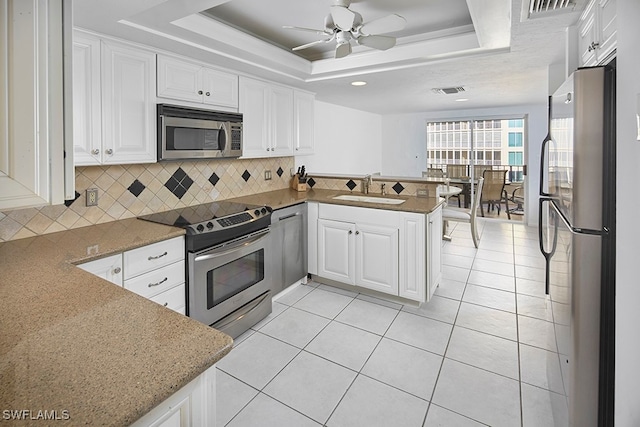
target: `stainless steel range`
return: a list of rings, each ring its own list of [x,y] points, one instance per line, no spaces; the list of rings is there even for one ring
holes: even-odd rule
[[[271,312],[271,290],[269,227],[271,220],[271,207],[225,202],[215,202],[138,217],[141,219],[184,228],[186,232],[187,286],[187,315],[226,333],[236,338]]]

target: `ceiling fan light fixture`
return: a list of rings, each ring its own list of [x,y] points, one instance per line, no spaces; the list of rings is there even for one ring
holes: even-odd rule
[[[367,85],[367,82],[365,81],[354,81],[350,83],[352,84],[350,85],[355,86],[363,86]]]

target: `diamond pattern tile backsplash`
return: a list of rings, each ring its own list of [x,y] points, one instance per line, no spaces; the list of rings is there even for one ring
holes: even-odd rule
[[[194,205],[289,187],[290,179],[288,171],[294,167],[294,157],[264,159],[193,161],[107,166],[76,167],[76,199],[61,205],[22,209],[0,212],[0,242],[60,231]],[[86,207],[86,192],[87,188],[97,188],[99,192],[98,206]],[[265,170],[274,171],[273,179],[267,181],[263,179]]]

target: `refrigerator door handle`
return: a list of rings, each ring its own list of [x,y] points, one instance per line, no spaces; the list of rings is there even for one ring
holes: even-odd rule
[[[552,203],[552,199],[545,197],[540,197],[539,202],[538,229],[539,245],[540,250],[545,259],[545,294],[549,296],[550,286],[550,261],[555,252],[557,245],[557,229],[554,229],[554,236],[552,246],[550,251],[545,250],[543,238],[543,206],[545,202]],[[557,221],[553,226],[557,228]]]
[[[572,226],[567,218],[562,211],[558,208],[554,202],[554,199],[548,198],[543,199],[549,200],[556,213],[557,213],[562,220],[566,227],[574,234],[593,235],[600,236],[604,236],[608,235],[609,231],[609,227],[604,227],[600,230],[577,227]]]
[[[548,143],[552,140],[549,133],[542,142],[540,164],[540,168],[539,195],[545,197],[551,196],[551,194],[544,191],[544,179],[546,175],[545,160],[547,151],[547,147]]]

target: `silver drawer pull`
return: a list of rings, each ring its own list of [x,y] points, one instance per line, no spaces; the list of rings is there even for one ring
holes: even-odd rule
[[[116,267],[113,271],[114,274],[119,274],[121,272],[121,268],[120,267]]]
[[[165,251],[163,254],[156,256],[149,256],[148,259],[149,261],[158,259],[169,254]]]
[[[149,282],[148,287],[154,287],[159,285],[167,281],[168,279],[166,276],[164,279],[156,283],[150,283]]]

